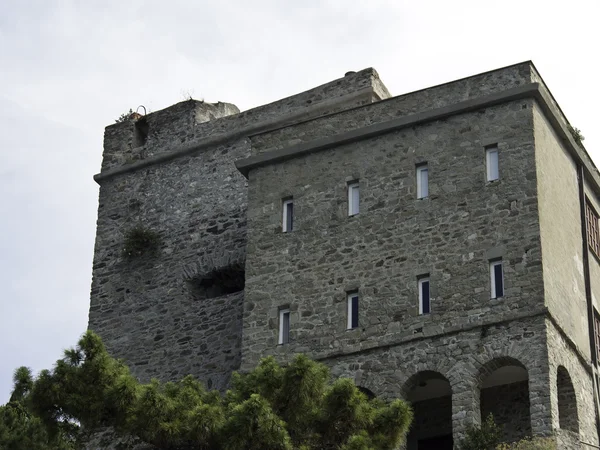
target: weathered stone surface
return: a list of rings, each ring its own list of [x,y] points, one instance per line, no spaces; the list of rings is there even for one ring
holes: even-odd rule
[[[328,116],[253,136],[253,153],[260,153],[348,131],[400,117],[406,116],[487,95],[500,92],[536,81],[532,66],[528,64],[520,64],[432,87],[426,89],[395,97],[356,109],[342,111]]]
[[[536,311],[544,305],[540,260],[533,140],[530,103],[502,105],[484,112],[473,113],[329,150],[252,171],[249,186],[246,300],[256,306],[244,316],[244,367],[253,366],[264,354],[308,352],[318,357],[389,343],[414,335],[419,327],[425,335],[435,335],[468,326]],[[502,245],[507,294],[503,300],[490,300],[488,251]],[[277,347],[278,326],[267,324],[270,317],[276,318],[279,306],[296,298],[292,312],[292,345]],[[484,145],[498,143],[501,154],[502,180],[492,184],[485,182]],[[417,276],[430,274],[433,315],[418,315]],[[346,292],[356,289],[360,295],[360,328],[346,331]],[[428,200],[416,200],[415,163],[428,162],[430,180]],[[347,213],[346,184],[349,179],[360,180],[360,214],[350,218]],[[294,196],[295,226],[293,233],[281,233],[281,198]],[[300,318],[304,310],[313,312],[310,317]]]
[[[150,160],[154,157],[175,151],[183,146],[193,146],[211,138],[232,136],[234,141],[240,139],[239,132],[247,130],[241,137],[260,131],[280,128],[282,126],[336,112],[345,109],[368,104],[389,97],[389,93],[374,69],[366,69],[301,93],[240,113],[235,105],[224,103],[212,104],[194,100],[185,101],[143,117],[143,121],[127,121],[106,127],[102,171],[106,172],[119,166],[131,164],[141,160]],[[147,122],[147,140],[141,139],[139,131],[141,122]]]
[[[512,442],[519,440],[531,435],[532,429],[531,429],[529,389],[528,380],[519,382],[486,388],[481,391],[481,414],[483,420],[491,413],[495,420],[502,428],[502,435],[503,441]]]
[[[195,300],[187,280],[227,265],[232,261],[243,263],[245,242],[245,181],[234,169],[228,159],[246,155],[246,146],[233,144],[169,163],[109,180],[101,186],[89,327],[100,334],[111,351],[128,362],[134,373],[144,380],[154,377],[162,379],[176,379],[190,373],[200,377],[209,387],[221,389],[226,386],[231,372],[239,367],[243,292],[219,298]],[[123,234],[138,223],[160,234],[162,243],[157,255],[128,258],[122,256]]]
[[[591,357],[587,320],[582,251],[580,209],[578,198],[578,181],[576,164],[562,145],[540,110],[536,107],[534,111],[536,150],[536,160],[541,241],[542,245],[545,301],[557,321],[568,333],[588,359]]]
[[[414,390],[427,389],[423,374],[448,382],[452,392],[415,403],[417,418],[407,447],[416,448],[420,439],[452,433],[455,443],[489,411],[505,426],[505,439],[556,433],[560,448],[578,448],[579,440],[598,444],[585,285],[577,164],[585,165],[584,191],[596,208],[600,209],[597,171],[564,134],[565,120],[532,64],[527,62],[391,99],[373,69],[362,71],[289,98],[239,114],[233,105],[184,102],[146,117],[147,136],[140,136],[140,124],[129,122],[107,127],[101,187],[89,328],[99,332],[114,355],[125,358],[139,378],[176,379],[190,372],[214,388],[224,390],[233,370],[251,368],[266,354],[285,361],[301,351],[329,365],[334,376],[345,376],[381,397],[409,397]],[[506,91],[539,82],[544,96],[519,98],[413,125],[249,169],[247,181],[234,167],[235,161],[419,113]],[[121,253],[124,232],[138,223],[159,233],[163,242],[158,255],[126,260]],[[225,296],[210,280],[231,265],[245,267],[245,287]],[[490,299],[489,259],[503,259],[505,293],[502,299]],[[431,281],[431,314],[419,315],[417,278],[428,273]],[[500,181],[486,182],[485,146],[498,145]],[[278,345],[278,310],[284,305],[291,310],[290,344]],[[429,198],[416,200],[416,165],[427,162],[429,170]],[[359,328],[347,330],[347,295],[350,290],[359,292]],[[347,182],[360,181],[360,214],[348,218]],[[591,301],[600,305],[600,263],[590,253]],[[282,198],[294,198],[294,231],[282,234]],[[554,108],[559,124],[547,117],[548,108]]]
[[[240,366],[243,291],[222,297],[198,299],[193,282],[231,264],[244,264],[246,237],[246,179],[235,169],[234,161],[250,155],[250,141],[238,131],[250,127],[277,127],[292,115],[295,120],[369,103],[389,95],[373,69],[367,69],[294,96],[238,114],[235,106],[223,103],[211,104],[189,100],[151,114],[136,122],[128,121],[106,127],[100,192],[89,321],[89,328],[99,333],[112,353],[128,362],[134,374],[145,381],[151,378],[176,379],[190,373],[202,379],[209,388],[225,389],[232,371]],[[160,234],[162,242],[157,255],[126,259],[122,253],[125,232],[139,224]],[[214,135],[223,135],[222,144],[210,147],[173,159],[109,177],[102,176],[117,168],[153,160],[185,145],[192,145]],[[141,143],[138,129],[140,120],[147,122],[147,138]]]

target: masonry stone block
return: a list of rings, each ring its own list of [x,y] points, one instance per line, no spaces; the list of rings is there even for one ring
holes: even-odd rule
[[[233,370],[249,370],[269,354],[284,363],[300,352],[328,365],[335,377],[351,377],[361,388],[387,399],[402,397],[413,404],[417,416],[405,448],[450,448],[490,412],[503,427],[504,440],[512,441],[528,435],[553,436],[561,449],[579,448],[580,441],[598,445],[593,312],[600,302],[600,259],[587,248],[581,214],[582,194],[595,209],[600,209],[600,174],[585,151],[570,135],[566,119],[531,61],[392,98],[373,68],[353,73],[313,89],[242,113],[233,104],[186,101],[163,110],[106,127],[102,171],[96,176],[100,191],[89,327],[101,335],[112,354],[125,360],[139,379],[177,379],[191,372],[211,389],[226,390]],[[142,226],[161,237],[157,252],[128,258],[122,251],[127,230]],[[486,146],[497,146],[500,180],[489,182],[486,175]],[[290,309],[290,343],[279,345],[279,309]],[[490,261],[502,260],[502,296],[493,297]],[[352,292],[359,293],[358,327],[348,329],[348,296]],[[359,214],[348,216],[348,182],[359,182]],[[428,196],[417,199],[417,165],[427,164]],[[293,199],[293,230],[282,232],[283,199]],[[428,277],[430,313],[420,310],[419,281]]]

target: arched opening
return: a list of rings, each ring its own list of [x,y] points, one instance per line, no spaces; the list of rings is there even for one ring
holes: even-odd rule
[[[438,372],[428,371],[423,371],[412,376],[405,384],[403,390],[404,398],[411,403],[415,415],[407,439],[407,450],[452,450],[453,446],[452,431],[452,394],[450,384],[446,378]]]
[[[496,423],[502,428],[503,441],[512,442],[523,438],[531,434],[530,404],[529,393],[529,381],[528,372],[524,365],[514,358],[505,357],[495,359],[484,365],[480,373],[480,395],[481,417],[484,421],[491,413]]]
[[[359,390],[360,391],[367,396],[368,400],[373,400],[376,396],[371,390],[362,386],[357,386],[357,387]]]
[[[566,430],[579,434],[579,425],[576,398],[574,387],[570,376],[568,372],[563,366],[559,366],[557,370],[557,391],[558,401],[559,423],[560,428]]]

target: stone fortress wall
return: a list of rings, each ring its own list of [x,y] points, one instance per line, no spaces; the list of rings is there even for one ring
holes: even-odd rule
[[[232,371],[252,367],[269,353],[284,361],[301,351],[330,365],[334,375],[350,377],[368,392],[385,397],[401,396],[413,402],[417,415],[407,448],[433,445],[443,449],[462,436],[466,427],[492,411],[504,425],[507,440],[533,434],[558,433],[562,448],[578,448],[578,439],[597,444],[592,368],[594,362],[587,325],[587,308],[576,170],[583,166],[585,192],[597,206],[600,176],[583,148],[572,142],[566,120],[532,64],[527,62],[392,98],[374,70],[367,69],[297,95],[241,113],[232,104],[187,101],[138,119],[106,127],[102,172],[95,177],[101,186],[89,327],[101,335],[114,355],[125,359],[139,378],[176,379],[190,372],[212,388],[225,389]],[[126,231],[139,224],[159,233],[162,242],[158,255],[128,259],[121,254]],[[505,297],[490,301],[488,261],[495,258],[503,259],[506,283]],[[432,313],[419,316],[415,295],[418,276],[428,274],[431,281]],[[484,148],[497,143],[500,154],[501,181],[486,184]],[[360,328],[346,331],[346,292],[360,292]],[[430,173],[429,199],[415,200],[415,165],[427,161]],[[290,344],[278,345],[278,312],[283,307],[291,309]],[[360,181],[360,215],[347,217],[347,182]],[[294,200],[294,232],[281,233],[281,201],[291,196]],[[594,303],[600,300],[598,280],[590,282]],[[598,261],[590,257],[590,273],[600,273]],[[224,287],[224,280],[238,280]]]
[[[234,105],[222,103],[212,104],[191,100],[180,103],[137,120],[117,123],[106,128],[102,172],[95,177],[100,185],[100,192],[89,321],[89,327],[100,334],[113,354],[126,360],[140,379],[174,379],[190,373],[202,379],[210,387],[224,389],[232,372],[240,367],[242,326],[243,282],[236,291],[219,296],[205,292],[211,278],[244,266],[246,238],[246,180],[235,168],[234,161],[250,155],[249,133],[270,129],[295,120],[301,120],[372,102],[389,95],[371,68],[286,99],[241,113]],[[125,258],[122,253],[125,234],[137,224],[158,233],[162,241],[158,257]]]

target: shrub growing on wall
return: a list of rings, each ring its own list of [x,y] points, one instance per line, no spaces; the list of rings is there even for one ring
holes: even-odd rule
[[[474,426],[469,428],[466,433],[465,437],[458,446],[459,450],[557,450],[556,443],[553,438],[535,438],[529,437],[513,443],[501,443],[501,427],[496,424],[491,413],[480,426]]]
[[[160,237],[157,233],[142,226],[139,225],[125,232],[125,236],[123,250],[123,255],[128,258],[151,254],[155,254],[157,252],[161,242]]]
[[[468,428],[465,436],[458,446],[459,450],[494,450],[500,444],[501,436],[501,428],[496,424],[492,415],[490,414],[480,426],[473,426]]]
[[[527,438],[520,441],[510,444],[502,444],[497,447],[497,450],[556,450],[557,448],[556,442],[551,438]]]
[[[130,108],[128,112],[122,113],[116,120],[115,118],[115,123],[120,123],[130,119],[131,115],[134,114],[134,111]]]
[[[568,128],[572,136],[576,143],[580,146],[582,146],[582,142],[586,139],[585,138],[579,129],[574,127],[569,124],[568,123]]]

